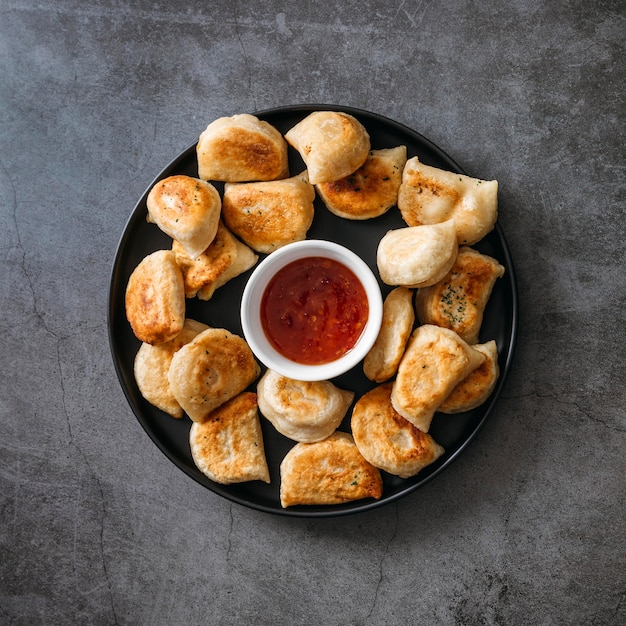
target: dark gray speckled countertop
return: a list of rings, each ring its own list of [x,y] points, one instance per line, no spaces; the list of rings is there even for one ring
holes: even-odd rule
[[[0,241],[2,252],[0,344],[0,623],[7,624],[443,624],[626,624],[625,509],[626,370],[622,346],[626,340],[624,105],[626,11],[622,2],[509,0],[500,3],[395,1],[329,3],[59,1],[7,0],[0,5]],[[452,156],[471,175],[500,181],[500,222],[515,261],[520,299],[520,323],[514,364],[495,410],[464,454],[443,473],[409,496],[367,513],[331,519],[295,519],[266,514],[228,501],[197,484],[170,462],[148,438],[131,411],[116,376],[108,344],[107,301],[111,267],[126,220],[151,180],[216,117],[299,103],[328,103],[380,113],[420,132]]]

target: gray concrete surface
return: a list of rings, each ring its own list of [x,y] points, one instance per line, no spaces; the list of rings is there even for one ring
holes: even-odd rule
[[[543,624],[626,624],[625,371],[624,39],[626,13],[623,2],[508,0],[499,3],[394,1],[328,3],[244,2],[153,2],[4,0],[0,5],[0,241],[2,253],[0,339],[0,624],[33,624]],[[110,266],[127,217],[151,179],[216,116],[311,101],[353,106],[383,114],[418,130],[454,156],[470,174],[500,180],[501,222],[517,266],[521,306],[517,358],[498,406],[465,454],[438,478],[406,498],[366,514],[327,520],[284,519],[234,504],[197,485],[167,459],[148,438],[129,409],[115,374],[108,345],[106,313]]]

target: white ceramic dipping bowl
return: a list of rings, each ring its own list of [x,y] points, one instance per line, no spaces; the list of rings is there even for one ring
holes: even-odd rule
[[[268,255],[255,269],[249,279],[243,293],[241,305],[241,319],[244,336],[256,357],[267,367],[286,377],[303,381],[319,381],[332,379],[355,367],[366,355],[373,345],[380,331],[382,320],[382,297],[377,278],[369,267],[360,257],[350,250],[336,243],[322,240],[303,240],[282,247]],[[290,360],[277,351],[267,338],[262,326],[261,317],[261,302],[265,291],[270,281],[279,270],[294,261],[308,257],[325,257],[340,262],[354,273],[363,285],[367,297],[369,310],[367,322],[354,347],[336,360],[318,365],[307,365]]]

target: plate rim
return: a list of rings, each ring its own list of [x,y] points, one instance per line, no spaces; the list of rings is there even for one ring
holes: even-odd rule
[[[173,157],[151,181],[134,205],[125,223],[117,244],[109,272],[109,285],[107,301],[107,327],[109,347],[118,381],[128,404],[144,431],[161,452],[180,470],[202,487],[233,502],[254,510],[287,517],[310,518],[337,517],[367,512],[397,501],[416,491],[439,475],[460,457],[481,430],[494,409],[511,370],[516,351],[519,322],[519,297],[515,266],[506,237],[498,219],[492,232],[496,234],[505,258],[499,260],[505,262],[510,289],[506,292],[510,299],[511,316],[506,325],[510,330],[510,340],[506,349],[504,364],[495,388],[487,402],[489,403],[482,415],[465,438],[443,462],[420,480],[378,500],[361,500],[314,509],[272,507],[259,502],[254,502],[228,490],[229,485],[214,483],[210,486],[200,481],[191,468],[181,465],[175,456],[151,430],[144,415],[138,410],[124,381],[125,377],[117,354],[113,333],[114,304],[118,297],[120,261],[132,227],[140,217],[139,213],[147,195],[156,182],[166,176],[181,162],[188,158],[196,151],[197,140]],[[257,110],[253,114],[261,119],[265,116],[306,114],[319,110],[346,112],[357,117],[367,118],[379,124],[389,126],[422,144],[440,158],[453,165],[456,173],[467,175],[465,169],[437,144],[409,126],[378,113],[353,106],[315,103],[303,103]]]

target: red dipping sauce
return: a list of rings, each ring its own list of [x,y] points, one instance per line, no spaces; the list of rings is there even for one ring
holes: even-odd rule
[[[318,365],[334,361],[353,348],[365,327],[369,312],[368,300],[364,287],[354,273],[340,262],[324,257],[310,257],[293,261],[278,271],[268,284],[261,301],[261,324],[268,340],[275,349],[285,357],[297,363],[308,365]]]

